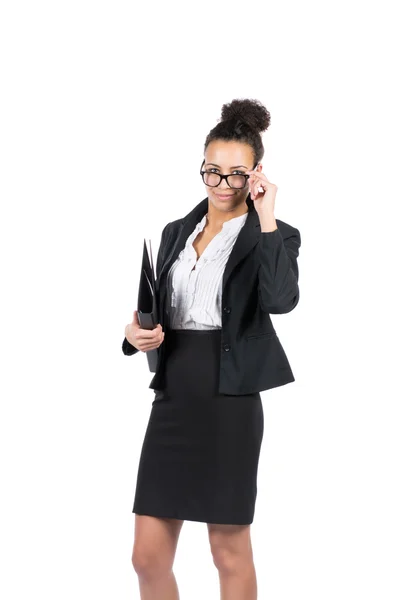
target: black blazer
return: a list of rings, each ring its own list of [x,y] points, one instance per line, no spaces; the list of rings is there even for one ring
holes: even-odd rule
[[[299,230],[276,218],[278,229],[272,232],[262,232],[258,215],[249,194],[246,200],[249,213],[232,249],[223,274],[221,316],[222,324],[219,393],[238,395],[262,391],[289,383],[295,379],[286,355],[271,321],[270,314],[281,314],[291,312],[299,302],[298,269],[297,259],[301,242]],[[184,248],[188,237],[208,210],[207,197],[184,217],[168,223],[163,229],[156,264],[156,292],[159,320],[167,336],[169,331],[165,326],[166,278],[170,267]],[[164,342],[159,347],[157,368],[149,387],[159,390],[164,388]],[[124,338],[122,346],[125,355],[135,354],[139,351]]]

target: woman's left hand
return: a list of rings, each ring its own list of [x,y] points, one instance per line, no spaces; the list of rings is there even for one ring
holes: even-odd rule
[[[255,208],[260,215],[261,210],[264,214],[267,212],[273,214],[275,207],[275,199],[278,187],[269,181],[265,175],[261,171],[253,170],[249,170],[245,172],[250,175],[249,181],[249,189]]]

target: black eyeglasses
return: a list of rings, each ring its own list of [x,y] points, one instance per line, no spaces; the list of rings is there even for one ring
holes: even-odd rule
[[[222,179],[226,180],[229,187],[236,189],[242,189],[246,186],[248,178],[251,176],[247,174],[235,174],[223,175],[218,173],[212,172],[216,169],[202,170],[205,161],[204,159],[200,169],[200,173],[205,184],[210,187],[217,187],[221,183]],[[258,163],[256,163],[253,168],[254,171]]]

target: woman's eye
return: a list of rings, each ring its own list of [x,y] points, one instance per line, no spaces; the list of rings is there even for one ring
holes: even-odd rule
[[[237,170],[236,170],[232,172],[232,174],[236,174],[235,173],[243,175],[244,173],[244,172]],[[219,171],[219,169],[214,168],[210,168],[208,171],[208,172]]]

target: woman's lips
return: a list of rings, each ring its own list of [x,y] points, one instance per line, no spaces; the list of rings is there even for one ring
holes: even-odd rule
[[[220,195],[215,193],[216,197],[220,200],[226,200],[234,196],[236,194],[224,195]]]

